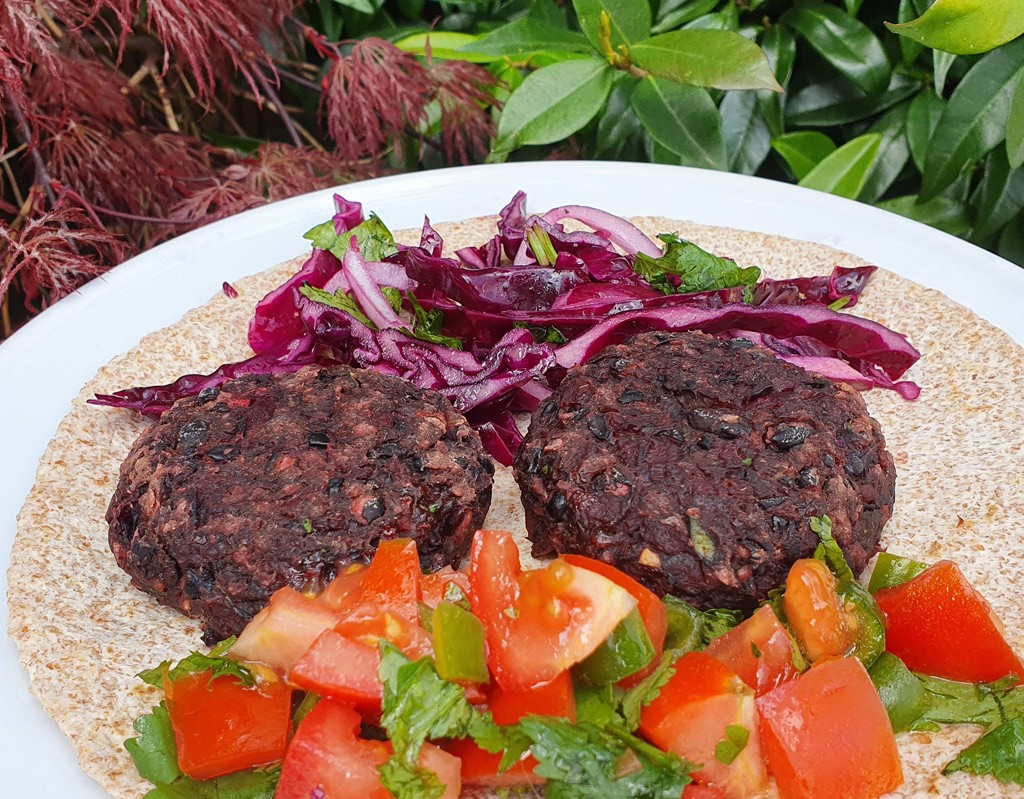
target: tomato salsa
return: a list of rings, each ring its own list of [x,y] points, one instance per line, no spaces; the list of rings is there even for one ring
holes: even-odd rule
[[[784,585],[747,619],[732,611],[702,611],[672,597],[661,598],[603,561],[569,554],[536,569],[524,569],[511,533],[478,531],[467,568],[422,574],[414,541],[383,540],[372,563],[347,568],[317,596],[282,588],[236,639],[139,675],[165,694],[152,713],[135,721],[139,736],[125,742],[142,776],[157,785],[153,797],[226,795],[286,799],[457,798],[465,787],[530,790],[564,799],[593,796],[740,799],[763,796],[773,780],[781,799],[875,799],[904,782],[895,734],[951,723],[979,724],[986,733],[946,766],[1024,785],[1024,664],[1007,642],[998,619],[956,566],[946,560],[931,566],[884,553],[879,559],[867,590],[853,579],[824,517],[811,523],[822,542],[814,557],[795,562]]]

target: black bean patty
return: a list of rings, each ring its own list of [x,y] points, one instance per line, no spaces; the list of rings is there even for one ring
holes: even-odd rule
[[[476,433],[439,393],[420,390],[400,379],[371,371],[313,367],[289,375],[244,377],[178,402],[139,438],[120,470],[120,481],[107,512],[110,545],[118,564],[132,576],[133,583],[165,604],[203,621],[207,643],[238,633],[275,590],[286,585],[299,589],[323,586],[346,563],[369,560],[382,538],[411,537],[417,541],[422,565],[426,571],[461,563],[490,504],[493,467]]]
[[[858,574],[878,548],[881,529],[892,513],[896,473],[881,432],[857,391],[789,364],[745,340],[720,340],[701,333],[645,333],[607,349],[570,374],[536,413],[514,464],[535,557],[579,552],[612,563],[660,594],[671,593],[701,606],[751,609],[784,579],[794,560],[811,555],[819,540],[808,524],[810,517],[830,515],[835,537]]]

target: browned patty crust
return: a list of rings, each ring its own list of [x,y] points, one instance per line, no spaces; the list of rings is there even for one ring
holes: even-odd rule
[[[165,604],[203,621],[208,643],[239,632],[276,589],[286,585],[299,589],[320,586],[334,577],[342,565],[371,558],[380,539],[409,536],[418,542],[422,566],[428,570],[460,563],[489,507],[493,468],[476,433],[441,394],[417,389],[403,380],[371,371],[313,367],[289,375],[244,377],[178,402],[139,438],[120,470],[120,481],[107,511],[110,546],[119,565],[131,575],[133,583]]]
[[[878,425],[855,390],[789,364],[745,340],[720,340],[701,333],[645,333],[610,348],[571,372],[535,414],[515,465],[535,557],[580,552],[614,564],[659,593],[671,593],[703,607],[751,608],[783,581],[793,560],[810,555],[820,540],[807,524],[811,517],[830,515],[835,536],[855,572],[860,572],[878,548],[881,529],[890,516],[895,494],[895,468]]]

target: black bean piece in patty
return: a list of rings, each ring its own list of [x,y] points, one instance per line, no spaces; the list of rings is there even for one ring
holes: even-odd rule
[[[299,589],[320,587],[333,578],[341,567],[354,560],[369,561],[380,538],[411,537],[417,541],[422,565],[427,570],[459,565],[489,508],[493,470],[478,436],[440,393],[419,390],[402,380],[370,371],[315,367],[276,377],[243,377],[221,385],[212,404],[209,396],[182,399],[141,435],[121,468],[120,481],[107,511],[110,545],[119,565],[131,575],[133,583],[162,602],[202,621],[208,643],[238,633],[275,590],[286,585]]]
[[[793,560],[811,555],[819,540],[808,524],[810,517],[830,515],[835,537],[856,573],[878,549],[881,529],[890,516],[895,494],[895,469],[878,424],[869,415],[860,393],[844,384],[833,383],[780,360],[764,349],[699,333],[646,333],[609,348],[569,373],[533,420],[515,464],[534,556],[544,557],[566,552],[586,554],[614,564],[658,592],[675,594],[700,606],[751,609],[783,581]]]

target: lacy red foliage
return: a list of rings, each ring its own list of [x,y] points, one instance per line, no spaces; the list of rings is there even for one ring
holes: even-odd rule
[[[121,261],[126,253],[124,242],[97,224],[83,209],[62,202],[56,209],[27,216],[20,230],[15,231],[0,222],[0,262],[7,264],[0,284],[0,297],[13,284],[17,283],[25,298],[26,306],[35,312],[46,307]]]
[[[485,69],[475,64],[462,61],[440,61],[431,63],[428,67],[430,76],[435,86],[435,96],[441,111],[441,129],[443,149],[448,163],[468,164],[484,158],[489,150],[489,142],[495,131],[495,124],[489,109],[496,104],[490,90],[497,85],[497,79]]]
[[[187,65],[201,97],[212,95],[217,79],[235,72],[242,75],[255,94],[260,95],[260,69],[275,75],[275,67],[260,36],[273,37],[277,35],[285,15],[293,9],[299,0],[201,0],[147,0],[148,20],[153,32],[165,46],[164,71],[166,72],[172,53]]]
[[[170,220],[187,225],[187,230],[268,202],[335,185],[353,179],[351,166],[324,152],[310,148],[299,148],[269,141],[260,146],[252,156],[238,160],[221,170],[214,178],[192,186],[168,214]]]
[[[124,77],[119,71],[96,59],[74,57],[58,53],[53,58],[39,64],[27,81],[35,113],[58,120],[68,117],[93,120],[111,128],[130,128],[140,123],[130,98],[132,93]]]
[[[425,70],[414,56],[381,39],[367,38],[356,43],[347,57],[339,57],[329,52],[335,62],[323,80],[321,111],[340,157],[347,161],[380,157],[390,145],[401,150],[401,136],[407,128],[418,129],[426,119],[426,108],[433,95],[431,83]]]

